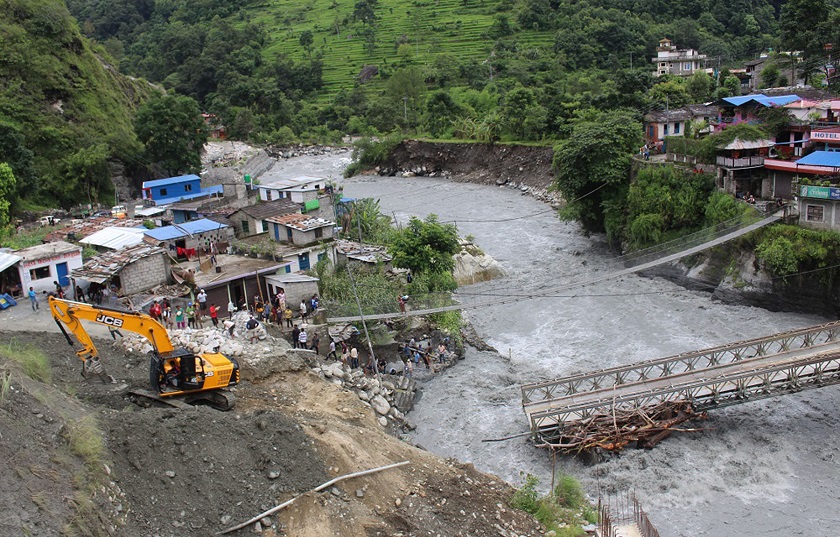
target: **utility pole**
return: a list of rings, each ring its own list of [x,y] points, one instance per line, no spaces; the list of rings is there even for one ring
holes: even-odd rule
[[[353,291],[365,335],[368,345],[370,356],[374,370],[375,370],[377,379],[381,384],[381,375],[378,368],[378,363],[375,356],[371,341],[359,298],[357,293],[355,280],[354,279],[348,262],[346,266],[347,273],[351,281]]]

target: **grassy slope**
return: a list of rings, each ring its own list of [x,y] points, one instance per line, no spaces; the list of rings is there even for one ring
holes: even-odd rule
[[[93,49],[89,41],[81,36],[76,24],[61,0],[0,0],[0,41],[3,51],[0,61],[0,119],[19,128],[26,138],[26,144],[35,154],[36,175],[43,177],[57,174],[57,162],[78,149],[104,143],[108,145],[112,154],[123,152],[135,139],[132,125],[134,109],[151,92],[148,84],[122,76],[105,61],[101,51]]]
[[[249,7],[251,21],[264,25],[270,36],[271,42],[264,52],[267,59],[284,52],[297,60],[307,57],[299,42],[301,32],[311,30],[314,36],[313,51],[319,49],[323,51],[325,94],[331,95],[343,88],[352,88],[355,78],[365,64],[381,66],[398,61],[396,42],[402,36],[407,36],[414,53],[414,64],[430,64],[438,54],[449,54],[461,60],[470,59],[481,61],[488,59],[493,40],[483,36],[493,23],[498,0],[471,0],[466,8],[461,0],[429,0],[422,2],[401,2],[397,0],[380,0],[376,13],[380,18],[376,29],[377,49],[370,55],[364,49],[364,40],[356,34],[359,25],[350,19],[356,0],[335,0],[336,7],[332,9],[333,0],[316,0],[304,3],[293,0],[274,0]],[[519,31],[516,36],[520,46],[539,47],[551,47],[553,39],[552,32]],[[346,16],[350,22],[337,33],[333,22]],[[515,14],[508,12],[507,16],[514,24]]]

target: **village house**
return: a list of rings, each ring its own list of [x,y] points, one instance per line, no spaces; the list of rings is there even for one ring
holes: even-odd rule
[[[204,289],[208,297],[207,302],[221,307],[223,315],[228,313],[227,302],[232,302],[236,307],[243,301],[248,304],[253,304],[254,296],[259,296],[264,300],[268,298],[271,289],[266,286],[266,278],[277,274],[288,267],[289,263],[284,261],[276,261],[233,255],[224,255],[219,257],[219,263],[214,270],[196,272],[194,277],[196,290]]]
[[[278,179],[257,186],[261,200],[266,201],[281,199],[288,199],[302,206],[301,213],[310,213],[314,216],[322,218],[334,218],[333,186],[329,185],[326,178],[302,176],[293,178]]]
[[[22,288],[27,291],[31,285],[37,293],[55,290],[54,282],[58,281],[63,288],[70,285],[70,275],[71,271],[82,266],[82,247],[63,241],[56,241],[30,247],[15,251],[14,255],[21,258],[18,264],[19,275]]]
[[[241,238],[269,232],[270,228],[269,218],[285,216],[291,214],[300,214],[302,206],[288,198],[283,198],[244,207],[226,215],[234,228],[236,236]]]
[[[115,287],[120,295],[128,296],[143,292],[170,281],[171,277],[171,267],[165,249],[144,243],[94,256],[80,267],[73,270],[71,274],[74,284],[86,289],[92,284],[104,287]]]
[[[227,248],[234,235],[233,229],[228,225],[209,219],[200,219],[184,223],[157,228],[144,231],[145,237],[145,242],[166,248],[171,256],[178,259],[209,258],[211,251],[211,243],[215,244],[216,251],[220,252]]]
[[[294,311],[298,310],[299,305],[302,300],[308,301],[315,294],[319,293],[318,286],[319,279],[316,277],[295,273],[289,273],[267,276],[265,278],[266,284],[270,297],[276,295],[280,289],[284,290],[287,305]]]
[[[271,227],[271,238],[276,241],[290,244],[303,246],[315,243],[333,240],[335,223],[321,218],[314,218],[307,215],[297,214],[288,214],[280,217],[271,217],[267,219]]]
[[[180,201],[213,196],[222,196],[223,188],[220,184],[201,189],[201,180],[199,176],[191,174],[182,176],[142,182],[142,197],[146,205],[162,206]]]
[[[656,66],[656,76],[660,76],[668,74],[678,76],[689,76],[698,71],[705,69],[706,55],[700,54],[695,49],[677,49],[669,38],[663,38],[659,43],[657,50],[657,56],[651,60]]]
[[[716,103],[719,107],[718,117],[713,121],[716,133],[730,125],[745,122],[759,122],[760,120],[756,114],[756,110],[763,108],[781,107],[793,102],[801,100],[799,96],[791,94],[789,95],[769,96],[762,93],[742,96],[722,98]]]

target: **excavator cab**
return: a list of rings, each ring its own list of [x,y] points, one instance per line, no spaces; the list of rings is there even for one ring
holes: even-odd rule
[[[205,374],[204,367],[201,358],[184,349],[174,349],[173,351],[163,354],[152,353],[150,368],[150,382],[159,394],[168,394],[172,392],[184,392],[200,390],[204,388]]]

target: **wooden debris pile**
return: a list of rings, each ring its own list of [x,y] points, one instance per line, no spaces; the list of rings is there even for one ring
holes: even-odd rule
[[[561,436],[556,443],[548,441],[539,446],[570,453],[588,451],[598,448],[617,453],[633,442],[639,448],[650,449],[674,432],[697,432],[704,429],[684,428],[677,428],[677,426],[691,419],[706,419],[706,412],[696,413],[691,403],[684,401],[666,401],[645,408],[629,409],[612,409],[608,412],[596,414],[586,419],[564,425]]]

